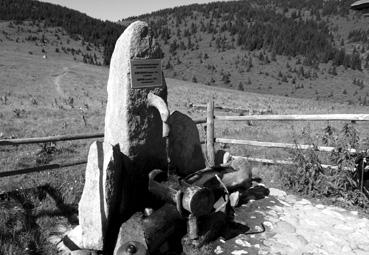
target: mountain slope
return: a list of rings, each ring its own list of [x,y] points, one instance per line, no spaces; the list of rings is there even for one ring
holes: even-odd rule
[[[58,5],[32,0],[2,0],[0,3],[0,20],[21,22],[28,21],[32,21],[38,23],[42,23],[44,27],[59,27],[66,31],[70,35],[72,39],[77,40],[83,38],[83,40],[88,42],[98,47],[103,47],[103,52],[104,64],[109,64],[111,55],[113,51],[116,40],[120,35],[124,31],[125,27],[108,21],[103,21],[96,19],[90,17],[77,11],[66,8]]]
[[[122,24],[127,25],[137,19],[145,20],[150,23],[157,40],[161,44],[165,54],[164,64],[167,76],[197,82],[201,82],[213,86],[221,86],[254,92],[339,101],[347,101],[354,104],[369,104],[369,90],[367,86],[369,61],[368,54],[369,44],[361,41],[349,33],[356,30],[362,39],[368,36],[365,26],[369,22],[358,14],[349,10],[350,1],[290,0],[250,0],[246,1],[217,2],[206,4],[177,7],[123,20]]]

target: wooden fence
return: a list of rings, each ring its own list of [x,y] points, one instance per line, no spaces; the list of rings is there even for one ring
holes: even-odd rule
[[[68,141],[79,140],[83,140],[97,138],[103,138],[105,133],[95,133],[93,134],[85,134],[67,135],[63,135],[44,137],[25,138],[9,139],[0,139],[0,146],[15,146],[29,144],[34,144],[52,142]],[[76,160],[71,162],[61,163],[56,163],[44,165],[21,169],[6,171],[0,171],[0,178],[4,177],[8,177],[22,174],[26,174],[34,172],[40,172],[52,170],[56,170],[62,168],[86,164],[88,160]],[[194,119],[195,124],[201,124],[206,123],[206,118],[201,118],[197,119]],[[205,144],[205,140],[200,143]]]
[[[219,110],[239,112],[240,111],[245,112],[245,109],[235,109],[224,107],[214,107],[214,102],[210,101],[206,106],[207,115],[206,118],[194,119],[195,124],[206,124],[206,141],[201,142],[202,144],[206,143],[207,156],[210,167],[215,165],[215,151],[214,147],[215,143],[232,144],[255,146],[273,148],[287,148],[291,149],[298,148],[304,150],[308,150],[312,149],[317,151],[328,152],[332,152],[334,147],[307,145],[299,144],[282,143],[235,139],[215,137],[215,121],[322,121],[326,120],[333,121],[369,121],[369,114],[331,114],[297,115],[267,115],[263,112],[255,112],[259,115],[237,116],[218,116],[213,113],[215,109]],[[104,138],[104,133],[97,133],[93,134],[63,135],[57,136],[29,138],[9,139],[0,140],[0,146],[16,146],[24,144],[29,144],[66,141],[99,138]],[[63,163],[58,163],[22,169],[0,172],[0,178],[29,173],[60,169],[60,168],[86,164],[87,160],[78,160],[73,162]],[[251,161],[269,164],[295,165],[291,160],[277,160],[249,157],[243,157]],[[337,168],[337,166],[325,165],[321,166],[326,167]],[[193,105],[193,107],[206,107],[202,105]],[[355,153],[356,149],[351,149],[350,152]],[[233,156],[236,158],[242,156]]]
[[[214,120],[217,121],[349,121],[353,122],[362,121],[369,121],[369,114],[329,114],[293,115],[263,115],[233,116],[217,116],[214,112],[214,104],[211,100],[207,105],[207,155],[210,167],[215,165],[215,154],[214,143],[234,144],[273,148],[286,148],[291,149],[312,150],[326,152],[331,152],[336,148],[332,147],[298,144],[270,142],[224,138],[220,138],[214,137]],[[276,160],[260,158],[244,157],[250,161],[269,164],[276,164],[291,165],[295,164],[292,160]],[[329,168],[337,169],[337,166],[327,165],[323,164],[322,168]],[[356,153],[356,149],[349,149],[349,153]],[[234,156],[234,158],[241,157],[243,156]],[[231,109],[226,108],[228,112]]]

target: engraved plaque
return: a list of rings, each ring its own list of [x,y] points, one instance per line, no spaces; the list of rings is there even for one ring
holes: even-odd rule
[[[131,88],[141,88],[154,87],[158,87],[162,86],[162,64],[161,59],[131,59],[130,64],[131,62]]]

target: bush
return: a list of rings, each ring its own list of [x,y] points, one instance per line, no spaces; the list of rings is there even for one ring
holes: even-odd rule
[[[365,186],[362,191],[363,177],[363,167],[359,167],[369,155],[365,152],[353,154],[350,150],[352,148],[359,149],[359,136],[357,131],[351,124],[346,124],[338,134],[335,129],[330,126],[324,129],[324,133],[321,139],[323,144],[335,147],[335,149],[330,155],[330,159],[337,167],[322,168],[322,163],[320,159],[315,146],[310,150],[304,151],[297,149],[293,151],[294,158],[294,162],[297,162],[297,168],[292,167],[281,173],[282,183],[287,187],[297,192],[314,197],[322,198],[321,197],[337,199],[349,205],[357,205],[364,208],[369,208],[369,203],[368,199],[365,195]],[[306,134],[312,145],[313,143],[310,134]]]

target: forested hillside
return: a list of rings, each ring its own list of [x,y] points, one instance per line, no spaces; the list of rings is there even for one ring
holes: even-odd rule
[[[204,83],[213,86],[223,86],[242,90],[301,97],[324,98],[360,104],[367,104],[366,72],[369,66],[367,21],[358,13],[348,10],[352,1],[340,0],[245,0],[239,1],[216,2],[207,4],[198,4],[162,10],[149,14],[122,20],[122,24],[127,25],[137,19],[149,21],[156,38],[162,46],[166,56],[164,62],[167,76]]]
[[[96,46],[97,47],[103,47],[103,52],[104,64],[109,64],[111,55],[114,49],[115,43],[120,34],[124,31],[125,27],[108,21],[103,21],[96,19],[90,17],[77,11],[73,10],[57,5],[31,0],[0,0],[0,20],[7,21],[13,21],[17,22],[32,21],[38,23],[42,23],[44,28],[53,27],[59,27],[65,30],[70,35],[72,39],[78,39],[83,38],[83,40]]]

